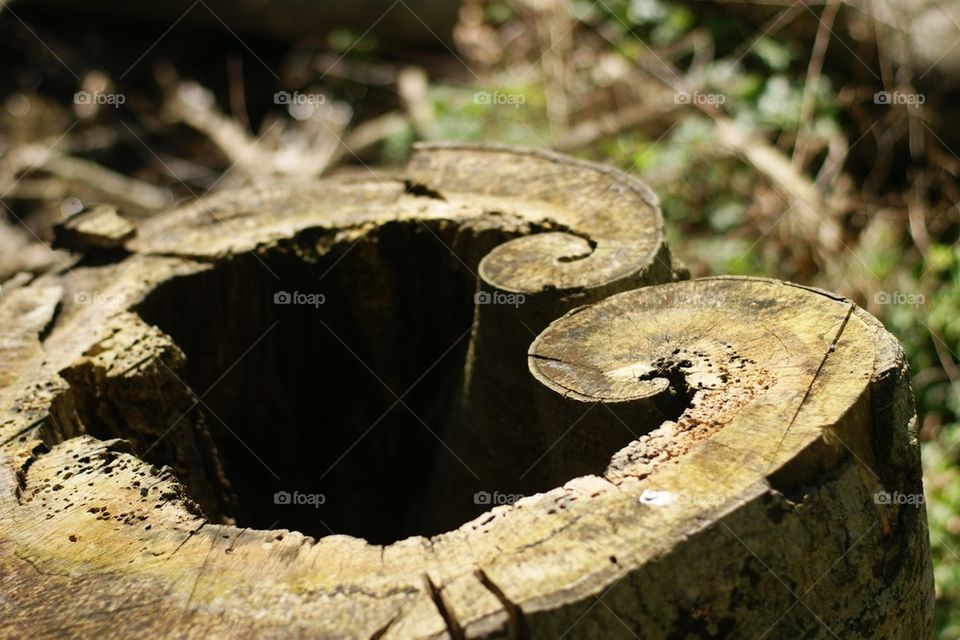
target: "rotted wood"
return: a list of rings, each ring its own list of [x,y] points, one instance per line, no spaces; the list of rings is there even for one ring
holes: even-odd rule
[[[921,493],[915,419],[904,358],[895,341],[866,313],[837,296],[773,281],[725,278],[683,282],[670,261],[657,202],[646,188],[616,171],[550,154],[499,147],[441,146],[420,147],[402,175],[380,179],[331,179],[220,194],[144,222],[122,247],[0,293],[0,637],[139,633],[170,637],[294,636],[399,638],[804,636],[909,637],[931,634],[932,580],[923,506],[874,497]],[[290,504],[293,492],[323,498],[306,505]]]
[[[137,231],[134,225],[119,215],[116,207],[101,205],[89,211],[75,215],[56,227],[54,246],[71,249],[80,252],[87,252],[101,250],[122,249],[125,242],[133,237]]]

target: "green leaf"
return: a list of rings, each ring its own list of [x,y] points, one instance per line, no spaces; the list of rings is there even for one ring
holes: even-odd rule
[[[626,13],[628,19],[631,23],[639,25],[657,23],[665,19],[668,13],[668,6],[661,0],[631,0]]]
[[[679,6],[671,6],[668,10],[666,17],[658,23],[651,33],[651,38],[655,43],[665,44],[670,43],[676,40],[692,28],[695,22],[695,17],[692,11],[685,7]]]
[[[762,37],[756,42],[751,50],[752,54],[758,58],[771,69],[777,71],[783,71],[787,69],[793,57],[788,47],[784,44],[771,38]]]

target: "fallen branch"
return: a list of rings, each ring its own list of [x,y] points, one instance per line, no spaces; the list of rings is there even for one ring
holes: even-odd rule
[[[579,124],[568,131],[553,145],[555,149],[562,151],[569,151],[589,145],[604,137],[612,136],[654,120],[667,114],[674,112],[679,106],[672,103],[663,102],[659,104],[646,104],[619,110]]]
[[[41,169],[70,183],[81,185],[89,188],[114,204],[140,212],[149,212],[161,209],[169,204],[171,197],[167,191],[144,182],[122,175],[92,161],[69,155],[41,145],[31,144],[16,148],[10,156],[9,168],[14,175],[33,168]]]

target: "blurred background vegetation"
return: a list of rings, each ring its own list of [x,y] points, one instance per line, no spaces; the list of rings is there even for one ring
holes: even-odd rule
[[[0,281],[28,278],[64,260],[48,248],[53,223],[99,203],[117,204],[126,217],[142,217],[208,192],[258,181],[354,172],[384,174],[407,158],[414,141],[428,139],[495,142],[550,148],[618,166],[648,182],[661,197],[673,249],[696,276],[726,273],[766,275],[818,286],[847,295],[875,314],[900,338],[910,358],[919,413],[941,638],[960,638],[960,405],[960,210],[960,130],[953,126],[960,112],[960,7],[940,0],[610,0],[358,1],[341,10],[307,0],[265,3],[177,2],[149,9],[106,0],[79,3],[23,0],[0,8]]]

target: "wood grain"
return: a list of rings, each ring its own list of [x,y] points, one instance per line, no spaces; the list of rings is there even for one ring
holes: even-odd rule
[[[931,637],[933,585],[923,506],[874,499],[879,493],[922,494],[915,416],[903,352],[878,322],[845,298],[769,279],[718,278],[690,281],[671,264],[656,199],[642,184],[616,171],[551,154],[494,147],[434,145],[421,148],[399,175],[266,186],[218,194],[148,220],[110,240],[112,252],[3,292],[0,303],[0,637],[85,637],[101,635],[424,638]],[[294,512],[268,500],[274,489],[325,490],[327,505],[292,522],[313,536],[270,524]],[[310,305],[274,298],[282,292],[325,297]]]

